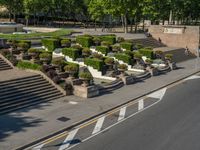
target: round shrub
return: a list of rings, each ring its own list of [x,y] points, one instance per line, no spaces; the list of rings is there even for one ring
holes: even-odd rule
[[[104,62],[106,62],[104,63],[110,65],[114,64],[114,59],[112,58],[106,58]]]
[[[123,70],[124,70],[124,71],[128,69],[127,65],[125,64],[119,64],[118,67],[118,69]]]
[[[118,37],[117,40],[118,43],[124,42],[126,40],[122,37]]]
[[[79,75],[80,78],[87,80],[92,80],[93,78],[93,77],[90,73],[86,72],[81,72]]]
[[[40,54],[39,57],[43,59],[51,59],[52,57],[52,55],[51,54],[47,52],[44,52]]]
[[[66,65],[64,68],[64,69],[66,72],[75,73],[73,74],[77,73],[79,68],[78,69],[77,65],[69,64],[70,65]]]

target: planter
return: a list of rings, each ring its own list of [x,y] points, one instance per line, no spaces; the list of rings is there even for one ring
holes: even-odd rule
[[[113,69],[113,64],[106,64],[108,67],[108,71],[112,71]]]

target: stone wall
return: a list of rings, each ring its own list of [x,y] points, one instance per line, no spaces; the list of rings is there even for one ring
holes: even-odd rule
[[[149,27],[149,32],[154,38],[158,40],[160,38],[162,43],[168,46],[168,47],[181,48],[186,48],[186,45],[192,53],[197,54],[197,50],[199,49],[199,43],[200,37],[199,32],[199,26],[165,26],[153,25]]]

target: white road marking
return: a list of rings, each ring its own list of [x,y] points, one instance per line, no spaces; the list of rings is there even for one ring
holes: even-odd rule
[[[183,80],[185,81],[189,80],[200,79],[200,76],[194,75],[190,77],[189,77]]]
[[[78,102],[70,101],[69,100],[69,104],[75,105],[79,103]]]
[[[124,119],[125,118],[126,110],[127,107],[124,107],[120,109],[118,121],[120,121]]]
[[[164,88],[151,94],[146,97],[155,98],[161,100],[164,96],[166,92],[167,88]]]
[[[59,148],[59,150],[63,150],[69,147],[71,142],[74,138],[79,129],[80,128],[76,129],[70,132],[69,133],[68,135],[62,144]]]
[[[163,100],[161,99],[159,99],[159,100],[152,104],[146,107],[141,111],[139,111],[129,116],[122,121],[114,123],[114,124],[102,130],[96,134],[92,135],[89,137],[83,140],[82,139],[82,143],[87,141],[96,136],[104,132],[117,125],[124,121],[125,121],[142,112],[146,110],[151,107],[152,107],[157,104],[161,101]],[[67,149],[68,150],[69,150],[75,147],[81,143],[78,143],[74,145]]]
[[[41,148],[46,144],[42,144],[37,146],[33,148],[31,149],[33,150],[41,150]]]
[[[104,116],[100,118],[99,118],[92,133],[92,134],[96,134],[97,133],[101,130],[103,123],[105,119],[105,116]]]
[[[142,99],[138,101],[138,111],[142,111],[140,110],[144,109],[144,100]]]

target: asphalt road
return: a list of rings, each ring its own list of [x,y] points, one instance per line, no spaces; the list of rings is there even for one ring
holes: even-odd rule
[[[194,80],[189,80],[167,90],[167,91],[162,101],[150,108],[123,122],[112,128],[76,146],[71,150],[200,150],[200,114],[200,79],[196,79]]]

